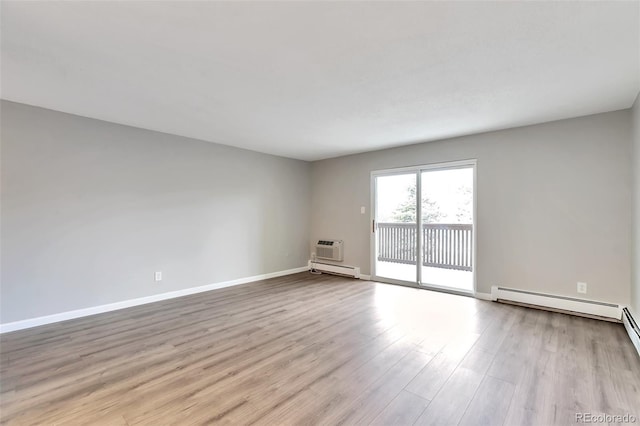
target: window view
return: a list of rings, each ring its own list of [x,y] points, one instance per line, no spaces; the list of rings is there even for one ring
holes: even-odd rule
[[[427,171],[421,172],[422,186],[422,209],[423,247],[421,284],[441,286],[466,291],[473,291],[472,261],[473,209],[473,168]]]
[[[417,174],[413,172],[408,174],[377,177],[376,218],[377,216],[376,233],[377,243],[376,276],[402,281],[417,282],[416,262],[417,244],[416,227],[417,229],[416,208]]]

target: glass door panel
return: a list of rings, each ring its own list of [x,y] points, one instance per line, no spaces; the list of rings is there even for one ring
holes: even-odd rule
[[[474,185],[473,167],[459,167],[447,169],[423,170],[421,176],[422,245],[420,266],[421,270],[421,285],[447,288],[464,292],[473,292],[473,227]]]
[[[408,173],[388,175],[375,177],[375,211],[374,234],[375,241],[374,264],[374,276],[388,280],[410,283],[414,285],[418,282],[417,273],[418,222],[417,212],[418,192],[417,171]]]

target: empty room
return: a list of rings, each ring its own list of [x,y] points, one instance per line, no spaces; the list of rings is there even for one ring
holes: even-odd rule
[[[505,425],[640,424],[640,1],[40,1],[0,0],[0,425]]]

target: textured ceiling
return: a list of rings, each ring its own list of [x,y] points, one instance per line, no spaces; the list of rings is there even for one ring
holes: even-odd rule
[[[640,87],[639,2],[164,2],[32,2],[2,1],[2,98],[84,116],[305,160],[316,159],[626,108],[631,105]]]

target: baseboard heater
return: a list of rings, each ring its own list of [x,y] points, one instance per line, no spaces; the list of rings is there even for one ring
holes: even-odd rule
[[[576,298],[528,291],[496,286],[492,286],[492,300],[508,303],[515,303],[528,305],[544,309],[560,311],[577,315],[595,317],[620,322],[622,318],[622,307],[616,304]]]
[[[640,356],[640,328],[628,309],[627,307],[622,310],[622,320],[625,328],[635,348]]]
[[[320,272],[331,274],[356,278],[360,279],[360,268],[351,266],[341,265],[335,265],[326,263],[316,262],[309,261],[309,268],[312,268]]]

